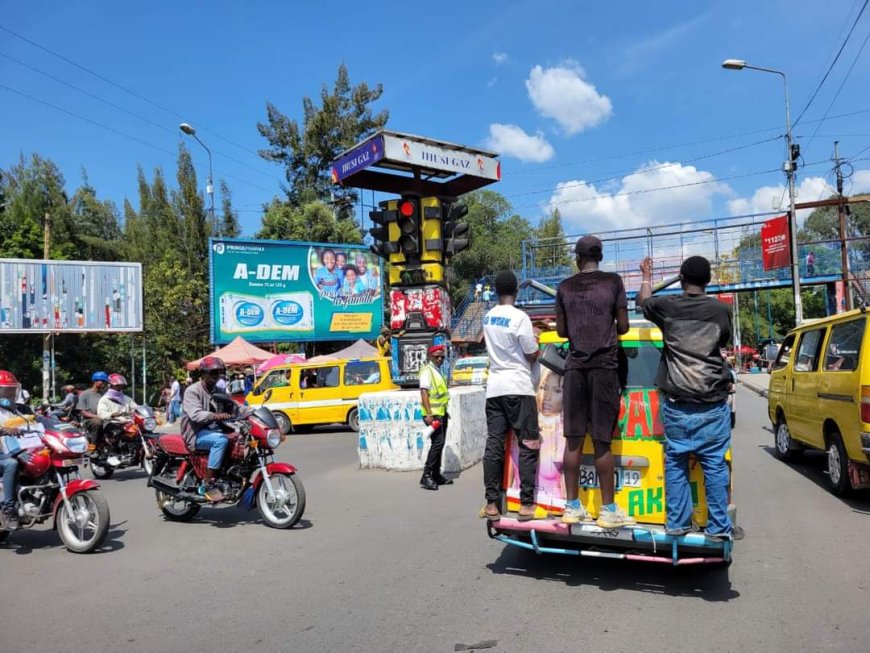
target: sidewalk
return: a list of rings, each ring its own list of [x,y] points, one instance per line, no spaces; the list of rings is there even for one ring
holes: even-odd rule
[[[769,373],[765,372],[755,374],[745,373],[738,374],[738,382],[742,384],[748,389],[753,391],[763,397],[767,396],[770,377]]]

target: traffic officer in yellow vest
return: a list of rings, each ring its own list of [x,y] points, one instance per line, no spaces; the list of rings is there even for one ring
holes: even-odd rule
[[[445,358],[445,347],[441,345],[433,345],[428,349],[429,361],[419,371],[419,383],[424,422],[430,427],[435,427],[430,436],[431,444],[420,485],[426,490],[438,490],[440,485],[449,485],[454,482],[441,474],[441,459],[446,437],[448,418],[447,409],[449,397],[446,380],[440,368]]]

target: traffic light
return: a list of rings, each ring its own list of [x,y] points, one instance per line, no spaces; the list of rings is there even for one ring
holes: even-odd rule
[[[397,223],[399,231],[398,250],[403,255],[406,262],[419,260],[422,253],[421,242],[421,218],[420,201],[416,198],[403,198],[397,202]]]
[[[380,210],[370,212],[369,217],[376,226],[369,229],[369,233],[373,238],[375,242],[371,245],[371,251],[381,258],[388,259],[389,255],[398,251],[398,243],[391,242],[390,235],[390,224],[396,222],[398,214],[396,210],[396,201],[383,201],[379,203]]]
[[[428,197],[421,200],[423,215],[421,230],[423,249],[420,259],[422,263],[443,263],[442,251],[443,247],[442,236],[442,204],[438,198]]]
[[[444,215],[442,228],[443,240],[443,252],[445,259],[455,255],[466,249],[470,245],[468,237],[462,238],[469,230],[469,224],[461,220],[468,213],[468,209],[467,205],[461,204],[454,204],[450,205],[444,205],[443,211]]]

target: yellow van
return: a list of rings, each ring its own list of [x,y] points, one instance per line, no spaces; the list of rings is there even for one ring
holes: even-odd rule
[[[275,416],[283,432],[288,433],[295,427],[337,423],[345,423],[354,431],[359,431],[358,401],[361,393],[397,389],[391,378],[389,358],[368,358],[362,359],[300,363],[278,366],[269,371],[245,398],[250,406],[262,405],[265,391],[272,390],[267,406]]]
[[[870,487],[870,365],[870,349],[863,344],[867,337],[867,314],[861,309],[804,324],[788,333],[772,366],[768,395],[769,418],[774,426],[775,456],[784,461],[793,460],[805,447],[826,451],[829,490],[840,496],[854,489]]]

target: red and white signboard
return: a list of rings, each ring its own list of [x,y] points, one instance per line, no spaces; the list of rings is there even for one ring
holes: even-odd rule
[[[763,266],[764,271],[787,267],[790,265],[790,245],[788,233],[788,216],[780,216],[766,221],[762,226],[761,231]]]

